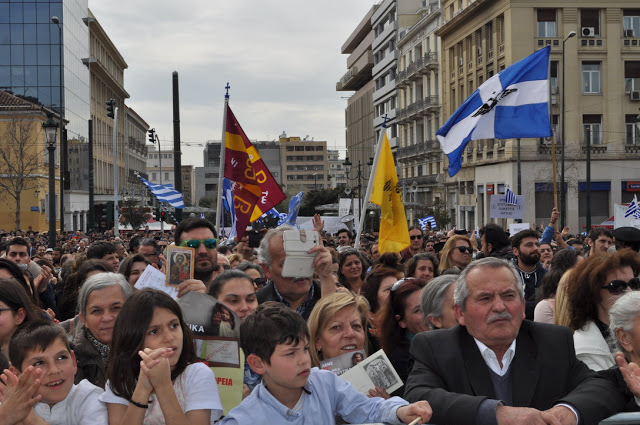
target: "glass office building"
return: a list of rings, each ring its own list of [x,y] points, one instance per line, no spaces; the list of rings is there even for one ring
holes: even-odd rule
[[[88,121],[90,117],[89,71],[81,60],[89,57],[89,38],[87,25],[82,20],[88,15],[88,0],[29,1],[23,0],[0,0],[0,88],[57,110],[61,106],[60,91],[60,51],[59,28],[50,18],[57,16],[63,29],[63,96],[62,103],[65,118],[68,122],[66,127],[68,140],[86,140],[88,131]]]

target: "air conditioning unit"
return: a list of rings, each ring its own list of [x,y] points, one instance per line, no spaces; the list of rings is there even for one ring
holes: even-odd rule
[[[551,89],[550,88],[551,94],[558,94],[559,92],[559,87],[555,85],[550,87],[552,88]]]
[[[631,91],[630,94],[630,99],[634,101],[640,101],[640,91]]]
[[[551,104],[553,105],[557,105],[558,103],[557,95],[551,95],[550,100]]]
[[[550,145],[552,142],[552,137],[548,137],[550,136],[542,138],[542,143],[545,145]]]
[[[583,37],[595,37],[595,28],[593,27],[582,27],[582,28],[581,32]]]
[[[632,29],[625,29],[624,32],[624,37],[634,37],[634,30]]]

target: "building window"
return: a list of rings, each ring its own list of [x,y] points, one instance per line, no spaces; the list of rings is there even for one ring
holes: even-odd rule
[[[602,143],[601,136],[601,129],[602,115],[583,115],[583,139],[589,143],[589,145],[599,145]]]
[[[556,9],[537,9],[537,36],[540,37],[550,38],[557,37]]]
[[[640,91],[640,61],[626,61],[625,64],[625,93],[629,93],[635,91]]]
[[[599,21],[600,9],[581,9],[580,13],[581,17],[581,22],[582,36],[592,36],[590,35],[599,36],[600,34]]]
[[[626,142],[626,144],[631,145],[635,145],[640,144],[640,132],[636,125],[636,115],[625,115]]]
[[[151,178],[152,180],[156,180],[156,173],[152,173],[152,177]]]
[[[550,61],[550,85],[551,93],[557,93],[558,91],[558,61]]]
[[[600,94],[600,62],[582,62],[582,78],[583,94]]]
[[[164,177],[165,181],[169,181],[170,180],[169,178],[169,174],[170,173],[166,172]]]
[[[628,36],[636,37],[640,37],[640,9],[623,9],[623,26],[625,33],[624,35],[627,35],[627,31],[633,31],[633,33],[628,33]]]

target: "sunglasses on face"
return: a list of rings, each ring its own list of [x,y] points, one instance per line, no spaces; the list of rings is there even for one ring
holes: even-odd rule
[[[421,235],[414,235],[410,236],[411,241],[412,240],[421,239],[424,237]]]
[[[265,278],[257,278],[252,281],[259,287],[261,287],[265,285],[267,279]]]
[[[473,251],[474,250],[470,247],[466,247],[462,246],[456,248],[461,254],[467,253],[471,254]]]
[[[410,278],[404,278],[397,281],[391,286],[390,290],[391,292],[395,292],[401,285],[407,281],[416,279],[412,277],[408,277]]]
[[[181,242],[179,246],[184,247],[188,247],[198,249],[202,243],[208,249],[212,249],[216,248],[218,239],[213,238],[209,238],[201,240],[196,239],[186,240]]]
[[[607,290],[613,295],[619,295],[624,293],[628,286],[632,290],[636,290],[640,289],[640,279],[634,277],[627,282],[623,280],[613,280],[608,284],[601,287]]]

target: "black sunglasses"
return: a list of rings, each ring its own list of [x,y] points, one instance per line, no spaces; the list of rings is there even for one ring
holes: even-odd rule
[[[202,243],[208,249],[212,249],[216,248],[217,244],[217,239],[213,238],[209,238],[201,240],[196,239],[186,240],[181,242],[179,246],[184,247],[188,247],[198,249]]]
[[[471,254],[473,251],[474,250],[470,247],[460,246],[455,248],[458,249],[460,253],[464,254],[465,252]]]
[[[623,280],[613,280],[608,284],[600,287],[607,290],[613,295],[619,295],[623,294],[628,286],[632,290],[636,290],[640,289],[640,279],[634,277],[627,282]]]
[[[424,237],[421,235],[411,235],[410,238],[412,240],[418,239],[422,239]]]

